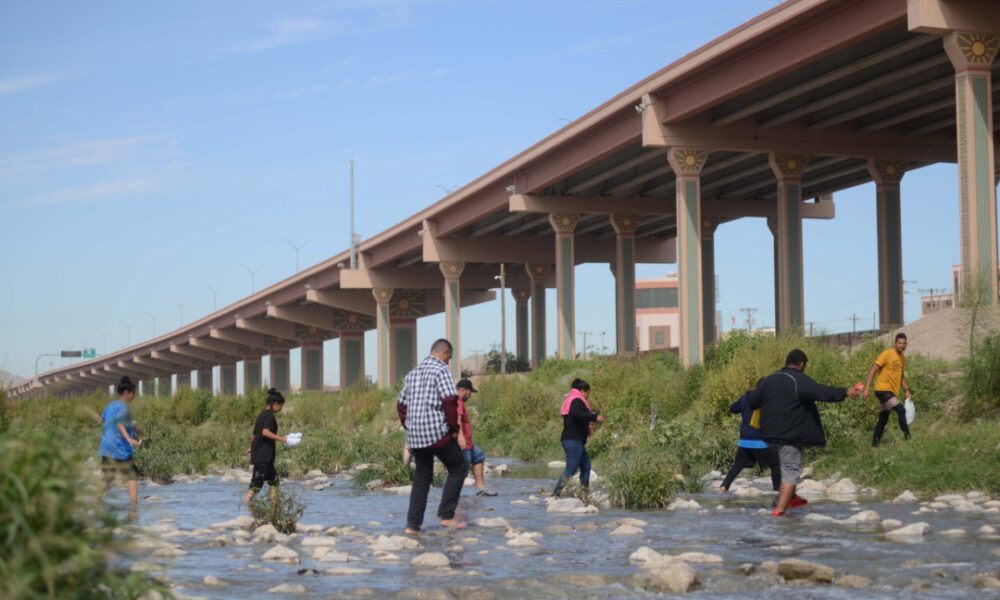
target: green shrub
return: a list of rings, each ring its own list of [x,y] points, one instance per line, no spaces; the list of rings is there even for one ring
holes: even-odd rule
[[[254,520],[253,528],[266,524],[272,524],[280,533],[289,534],[295,533],[298,521],[304,512],[304,506],[294,494],[284,491],[279,487],[270,487],[266,493],[258,495],[249,505],[249,509]]]
[[[604,477],[605,483],[611,505],[622,508],[653,508],[666,506],[681,488],[681,482],[674,476],[678,469],[672,458],[645,445],[646,447],[623,451],[610,458]]]
[[[4,458],[4,473],[0,480],[0,598],[135,598],[157,586],[143,575],[131,574],[111,566],[116,543],[112,533],[117,523],[98,504],[96,486],[82,477],[78,458],[63,448],[61,441],[41,431],[0,441],[0,453]]]
[[[994,333],[979,340],[973,353],[966,361],[964,367],[964,386],[965,394],[960,411],[961,417],[967,420],[985,417],[995,417],[1000,415],[1000,333]]]

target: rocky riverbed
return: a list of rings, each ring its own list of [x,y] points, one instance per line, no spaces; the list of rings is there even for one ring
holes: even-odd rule
[[[305,480],[284,482],[307,505],[297,533],[285,536],[269,526],[249,530],[249,518],[239,504],[249,473],[237,471],[160,486],[142,482],[139,519],[131,526],[139,534],[122,559],[134,570],[148,571],[168,582],[178,596],[241,599],[251,596],[446,598],[570,598],[649,597],[686,592],[694,597],[741,598],[752,595],[776,598],[822,598],[1000,597],[1000,500],[978,492],[917,499],[912,493],[886,499],[845,479],[809,480],[801,487],[811,505],[780,519],[770,516],[770,478],[739,479],[726,497],[716,492],[718,474],[706,474],[703,493],[682,496],[662,511],[621,511],[568,499],[552,502],[542,491],[553,483],[543,467],[512,464],[509,474],[488,480],[499,497],[473,497],[471,485],[465,489],[459,515],[470,526],[460,531],[442,530],[433,517],[440,490],[432,490],[425,532],[416,538],[402,535],[408,496],[406,487],[357,491],[346,479],[314,472]],[[122,489],[107,496],[112,505],[124,501]]]

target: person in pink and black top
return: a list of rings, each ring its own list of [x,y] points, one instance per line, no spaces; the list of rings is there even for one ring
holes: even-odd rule
[[[581,486],[586,490],[589,486],[591,463],[586,450],[586,442],[592,432],[594,422],[604,423],[605,417],[592,410],[588,401],[590,387],[588,383],[580,379],[575,379],[572,384],[572,389],[564,398],[560,413],[563,419],[563,429],[561,441],[566,457],[566,466],[553,491],[553,497],[559,496],[566,481],[573,477],[579,468]]]

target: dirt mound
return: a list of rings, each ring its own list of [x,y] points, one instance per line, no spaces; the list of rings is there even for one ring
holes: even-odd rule
[[[906,333],[909,341],[907,354],[919,354],[949,361],[956,361],[968,355],[969,337],[973,315],[972,309],[964,308],[957,308],[936,312],[911,323],[900,330]],[[986,334],[1000,332],[1000,306],[980,307],[976,316],[976,339],[980,338]],[[884,342],[891,343],[894,333],[881,337]]]

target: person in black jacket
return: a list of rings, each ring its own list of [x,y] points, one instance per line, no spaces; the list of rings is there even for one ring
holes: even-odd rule
[[[566,468],[558,480],[552,494],[554,498],[559,496],[565,483],[579,470],[581,486],[586,494],[589,484],[591,465],[585,446],[588,437],[592,434],[593,422],[605,423],[605,417],[591,410],[588,400],[590,387],[588,383],[580,379],[575,379],[572,383],[572,389],[564,398],[560,411],[564,424],[561,441],[566,457]]]
[[[736,457],[720,487],[720,493],[727,493],[732,483],[744,468],[751,467],[758,464],[763,467],[769,467],[771,475],[773,490],[777,493],[780,489],[781,477],[777,457],[774,450],[768,447],[767,443],[762,439],[759,427],[759,409],[755,411],[749,407],[749,399],[753,391],[751,388],[729,407],[730,413],[741,415],[741,424]],[[763,379],[757,381],[758,386]]]
[[[795,348],[787,356],[784,368],[766,377],[751,394],[748,402],[751,409],[760,409],[761,436],[777,452],[781,468],[781,486],[777,505],[773,512],[773,516],[783,516],[795,498],[794,506],[802,506],[806,502],[794,493],[803,468],[805,447],[826,447],[826,439],[816,402],[841,402],[848,396],[853,398],[859,394],[856,388],[829,387],[818,383],[804,373],[808,360],[804,352]]]

